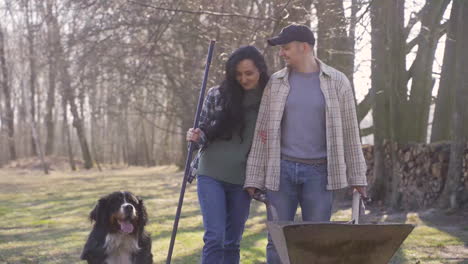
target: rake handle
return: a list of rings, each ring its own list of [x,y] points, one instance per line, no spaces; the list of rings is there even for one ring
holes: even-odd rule
[[[178,205],[175,218],[167,257],[166,264],[170,264],[172,256],[175,240],[178,228],[178,225],[181,213],[186,186],[190,171],[190,164],[192,157],[193,147],[193,143],[189,141],[189,148],[186,160],[184,174]],[[193,126],[194,128],[198,128],[199,119],[203,103],[204,93],[205,93],[208,76],[209,70],[216,41],[215,40],[211,40],[206,61],[204,76],[198,101],[198,103]]]

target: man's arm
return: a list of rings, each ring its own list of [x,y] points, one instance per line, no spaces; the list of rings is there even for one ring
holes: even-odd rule
[[[356,188],[365,198],[367,195],[365,186],[367,186],[366,171],[366,165],[362,149],[362,146],[360,141],[359,130],[355,106],[355,102],[351,86],[347,78],[343,74],[342,86],[342,95],[340,99],[343,130],[344,154],[347,171],[348,184]]]
[[[263,190],[265,186],[265,179],[266,173],[265,169],[267,156],[266,147],[268,139],[267,130],[270,99],[271,81],[269,81],[264,90],[257,118],[255,131],[254,133],[252,145],[247,160],[246,177],[244,186],[252,197],[255,188]]]

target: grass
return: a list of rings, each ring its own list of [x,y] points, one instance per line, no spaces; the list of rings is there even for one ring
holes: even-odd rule
[[[165,263],[169,243],[179,194],[182,174],[171,166],[152,168],[131,168],[118,170],[66,172],[54,171],[49,175],[44,175],[38,171],[14,170],[6,169],[0,170],[0,263],[85,263],[79,261],[80,253],[91,227],[87,217],[98,198],[115,190],[129,190],[140,196],[145,200],[150,220],[147,228],[153,239],[153,251],[155,263]],[[403,215],[395,221],[413,223],[418,225],[394,257],[391,263],[468,263],[468,222],[449,223],[441,221],[436,223],[430,216],[421,216],[417,213]],[[194,183],[187,188],[172,261],[172,263],[198,263],[202,246],[203,231],[196,193],[196,187]],[[253,202],[241,249],[241,262],[246,264],[264,263],[266,242],[265,209],[260,203]],[[349,220],[350,209],[345,209],[334,212],[333,220]]]

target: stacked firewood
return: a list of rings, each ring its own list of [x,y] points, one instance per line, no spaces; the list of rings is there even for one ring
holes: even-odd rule
[[[385,157],[385,166],[391,170],[391,148],[393,147],[396,152],[395,158],[396,162],[394,170],[400,178],[400,182],[398,190],[402,195],[402,199],[401,203],[405,209],[413,209],[431,206],[436,201],[443,189],[448,172],[450,152],[450,144],[446,143],[428,144],[421,144],[391,145],[387,143],[384,145]],[[371,188],[374,181],[373,168],[374,170],[374,150],[372,145],[365,145],[363,148],[364,156],[368,165],[367,174],[368,180]],[[465,148],[463,167],[463,176],[460,186],[468,190],[468,143]]]

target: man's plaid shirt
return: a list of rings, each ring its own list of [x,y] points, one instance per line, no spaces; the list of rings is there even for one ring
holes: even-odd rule
[[[361,146],[353,92],[348,79],[344,74],[318,60],[320,68],[320,86],[326,101],[326,126],[328,173],[328,190],[340,189],[349,185],[356,186],[367,186],[366,173],[366,165]],[[288,79],[289,71],[287,67],[272,75],[264,91],[259,111],[253,142],[247,162],[245,187],[255,187],[260,189],[279,190],[280,177],[281,141],[281,122],[286,101],[290,88]]]

